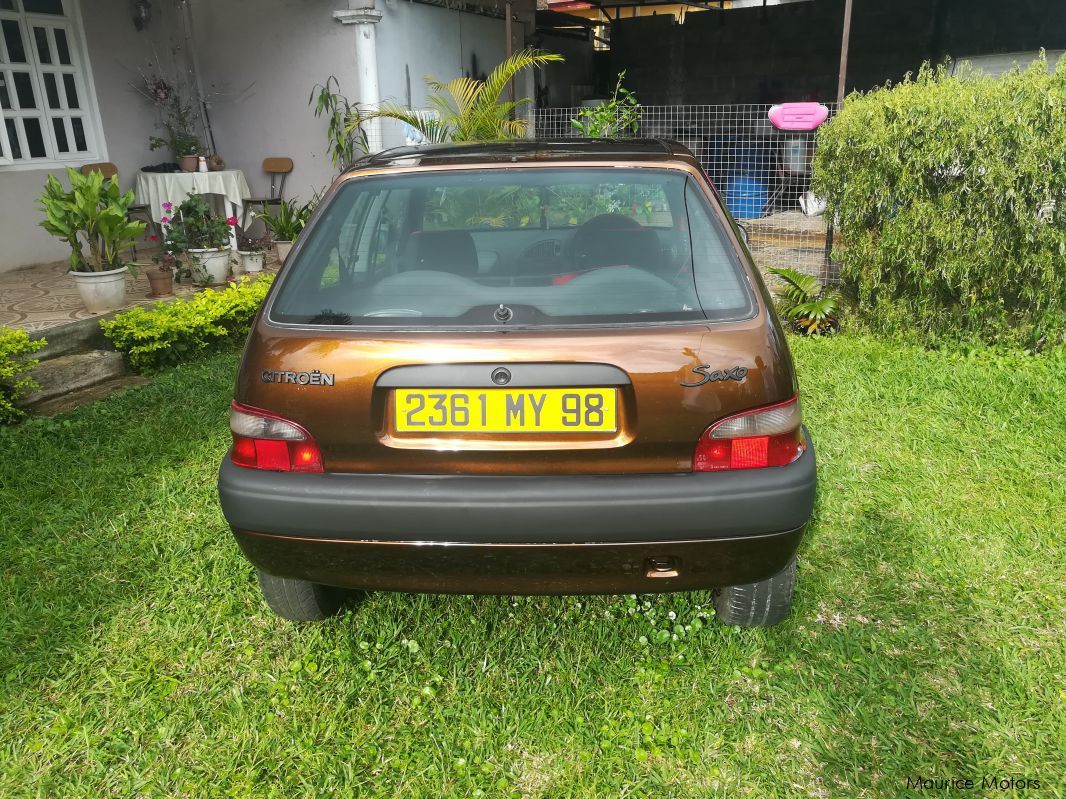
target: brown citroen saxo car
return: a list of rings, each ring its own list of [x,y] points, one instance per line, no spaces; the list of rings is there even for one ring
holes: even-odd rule
[[[655,592],[715,588],[718,618],[733,625],[772,625],[790,610],[797,548],[813,508],[815,457],[800,412],[797,383],[787,344],[739,230],[691,153],[668,141],[537,141],[402,148],[366,158],[336,181],[301,236],[254,324],[239,373],[231,416],[233,444],[218,476],[221,505],[241,548],[255,566],[266,602],[281,616],[297,620],[322,618],[338,609],[342,589],[518,594]]]

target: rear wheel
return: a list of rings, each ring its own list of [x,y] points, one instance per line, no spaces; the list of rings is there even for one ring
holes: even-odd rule
[[[279,577],[257,570],[258,580],[263,597],[270,608],[278,615],[290,621],[316,621],[325,619],[335,614],[343,603],[343,595],[340,590],[303,580]]]
[[[721,623],[734,626],[757,627],[772,626],[784,620],[790,614],[796,575],[796,561],[794,557],[781,572],[765,580],[753,583],[722,588],[716,594],[714,602],[717,617]]]

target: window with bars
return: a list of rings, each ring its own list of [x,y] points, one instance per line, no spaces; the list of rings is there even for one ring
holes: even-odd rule
[[[91,160],[101,155],[97,132],[97,112],[88,84],[86,54],[81,51],[75,0],[0,0],[0,166],[25,164],[46,167],[56,164]]]

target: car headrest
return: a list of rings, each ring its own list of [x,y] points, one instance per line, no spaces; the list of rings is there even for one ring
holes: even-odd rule
[[[576,231],[573,244],[576,267],[586,269],[623,265],[645,268],[655,268],[660,256],[659,239],[654,230],[643,226],[632,218],[619,214],[604,214],[588,221]]]
[[[478,261],[476,247],[469,231],[455,230],[447,231],[416,231],[412,233],[408,242],[409,257],[405,270],[424,270],[445,272],[471,278],[476,277],[478,270]]]

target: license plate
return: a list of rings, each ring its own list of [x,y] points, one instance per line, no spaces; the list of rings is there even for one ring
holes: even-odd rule
[[[394,391],[394,425],[396,432],[541,433],[613,432],[617,430],[616,388],[575,388],[571,389],[398,389]]]

